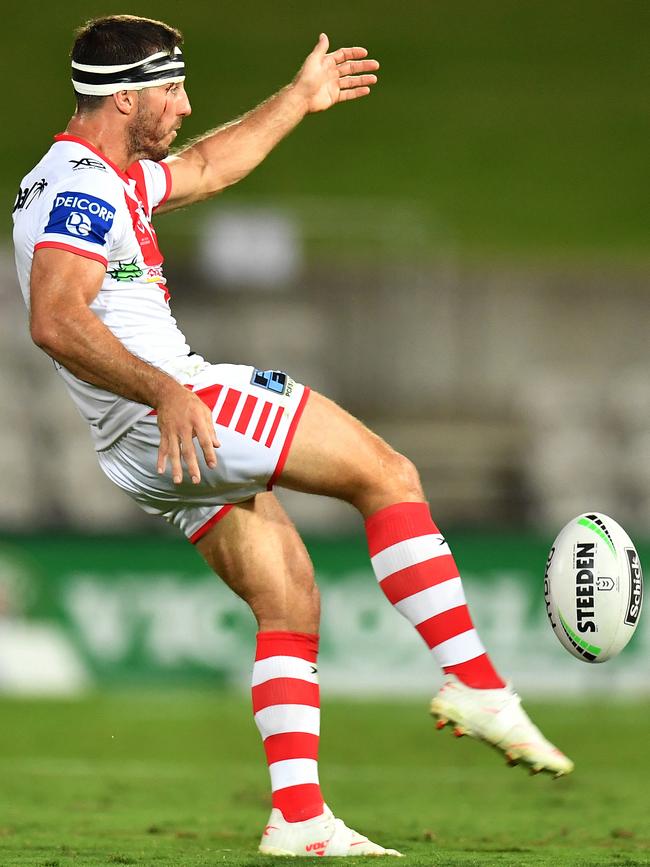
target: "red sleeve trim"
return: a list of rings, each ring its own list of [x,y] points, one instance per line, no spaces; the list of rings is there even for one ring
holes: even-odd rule
[[[43,241],[37,243],[34,247],[34,251],[43,248],[50,248],[63,250],[85,258],[97,261],[106,267],[108,266],[108,261],[105,256],[60,242],[50,241]]]
[[[172,187],[172,180],[171,171],[168,164],[164,162],[157,163],[163,168],[165,174],[166,180],[166,189],[165,193],[160,201],[154,210],[155,210],[164,204],[170,196]]]
[[[219,511],[218,511],[203,525],[189,537],[189,541],[193,544],[195,544],[215,525],[228,514],[235,504],[229,504],[219,507]]]
[[[303,394],[290,424],[288,432],[277,463],[274,471],[267,484],[267,489],[271,490],[283,471],[296,431],[310,393],[310,387],[304,386]]]

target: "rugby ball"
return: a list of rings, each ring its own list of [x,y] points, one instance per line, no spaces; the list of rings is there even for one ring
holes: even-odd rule
[[[642,606],[643,584],[642,568],[635,546],[621,526],[608,516],[598,513],[586,513],[570,521],[558,535],[549,552],[544,579],[544,592],[547,614],[552,628],[562,645],[576,658],[589,663],[601,663],[615,656],[627,645],[637,626]]]

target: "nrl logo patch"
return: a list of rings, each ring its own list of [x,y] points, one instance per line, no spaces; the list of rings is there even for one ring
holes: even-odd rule
[[[287,374],[281,371],[254,369],[251,380],[251,384],[258,386],[278,395],[285,395],[290,396],[293,390],[295,383]]]

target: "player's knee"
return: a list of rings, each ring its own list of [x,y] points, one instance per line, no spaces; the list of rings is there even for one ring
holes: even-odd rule
[[[418,470],[410,459],[387,446],[380,459],[381,471],[372,475],[367,486],[358,489],[352,502],[365,517],[384,507],[401,502],[425,500]]]
[[[393,459],[392,484],[397,487],[402,495],[402,499],[407,500],[415,498],[424,498],[419,472],[414,464],[410,459],[398,452],[393,451]]]

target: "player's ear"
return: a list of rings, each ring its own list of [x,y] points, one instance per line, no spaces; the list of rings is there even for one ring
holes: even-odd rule
[[[123,90],[112,95],[114,103],[120,113],[127,115],[130,115],[135,110],[137,95],[137,91],[133,90]]]

